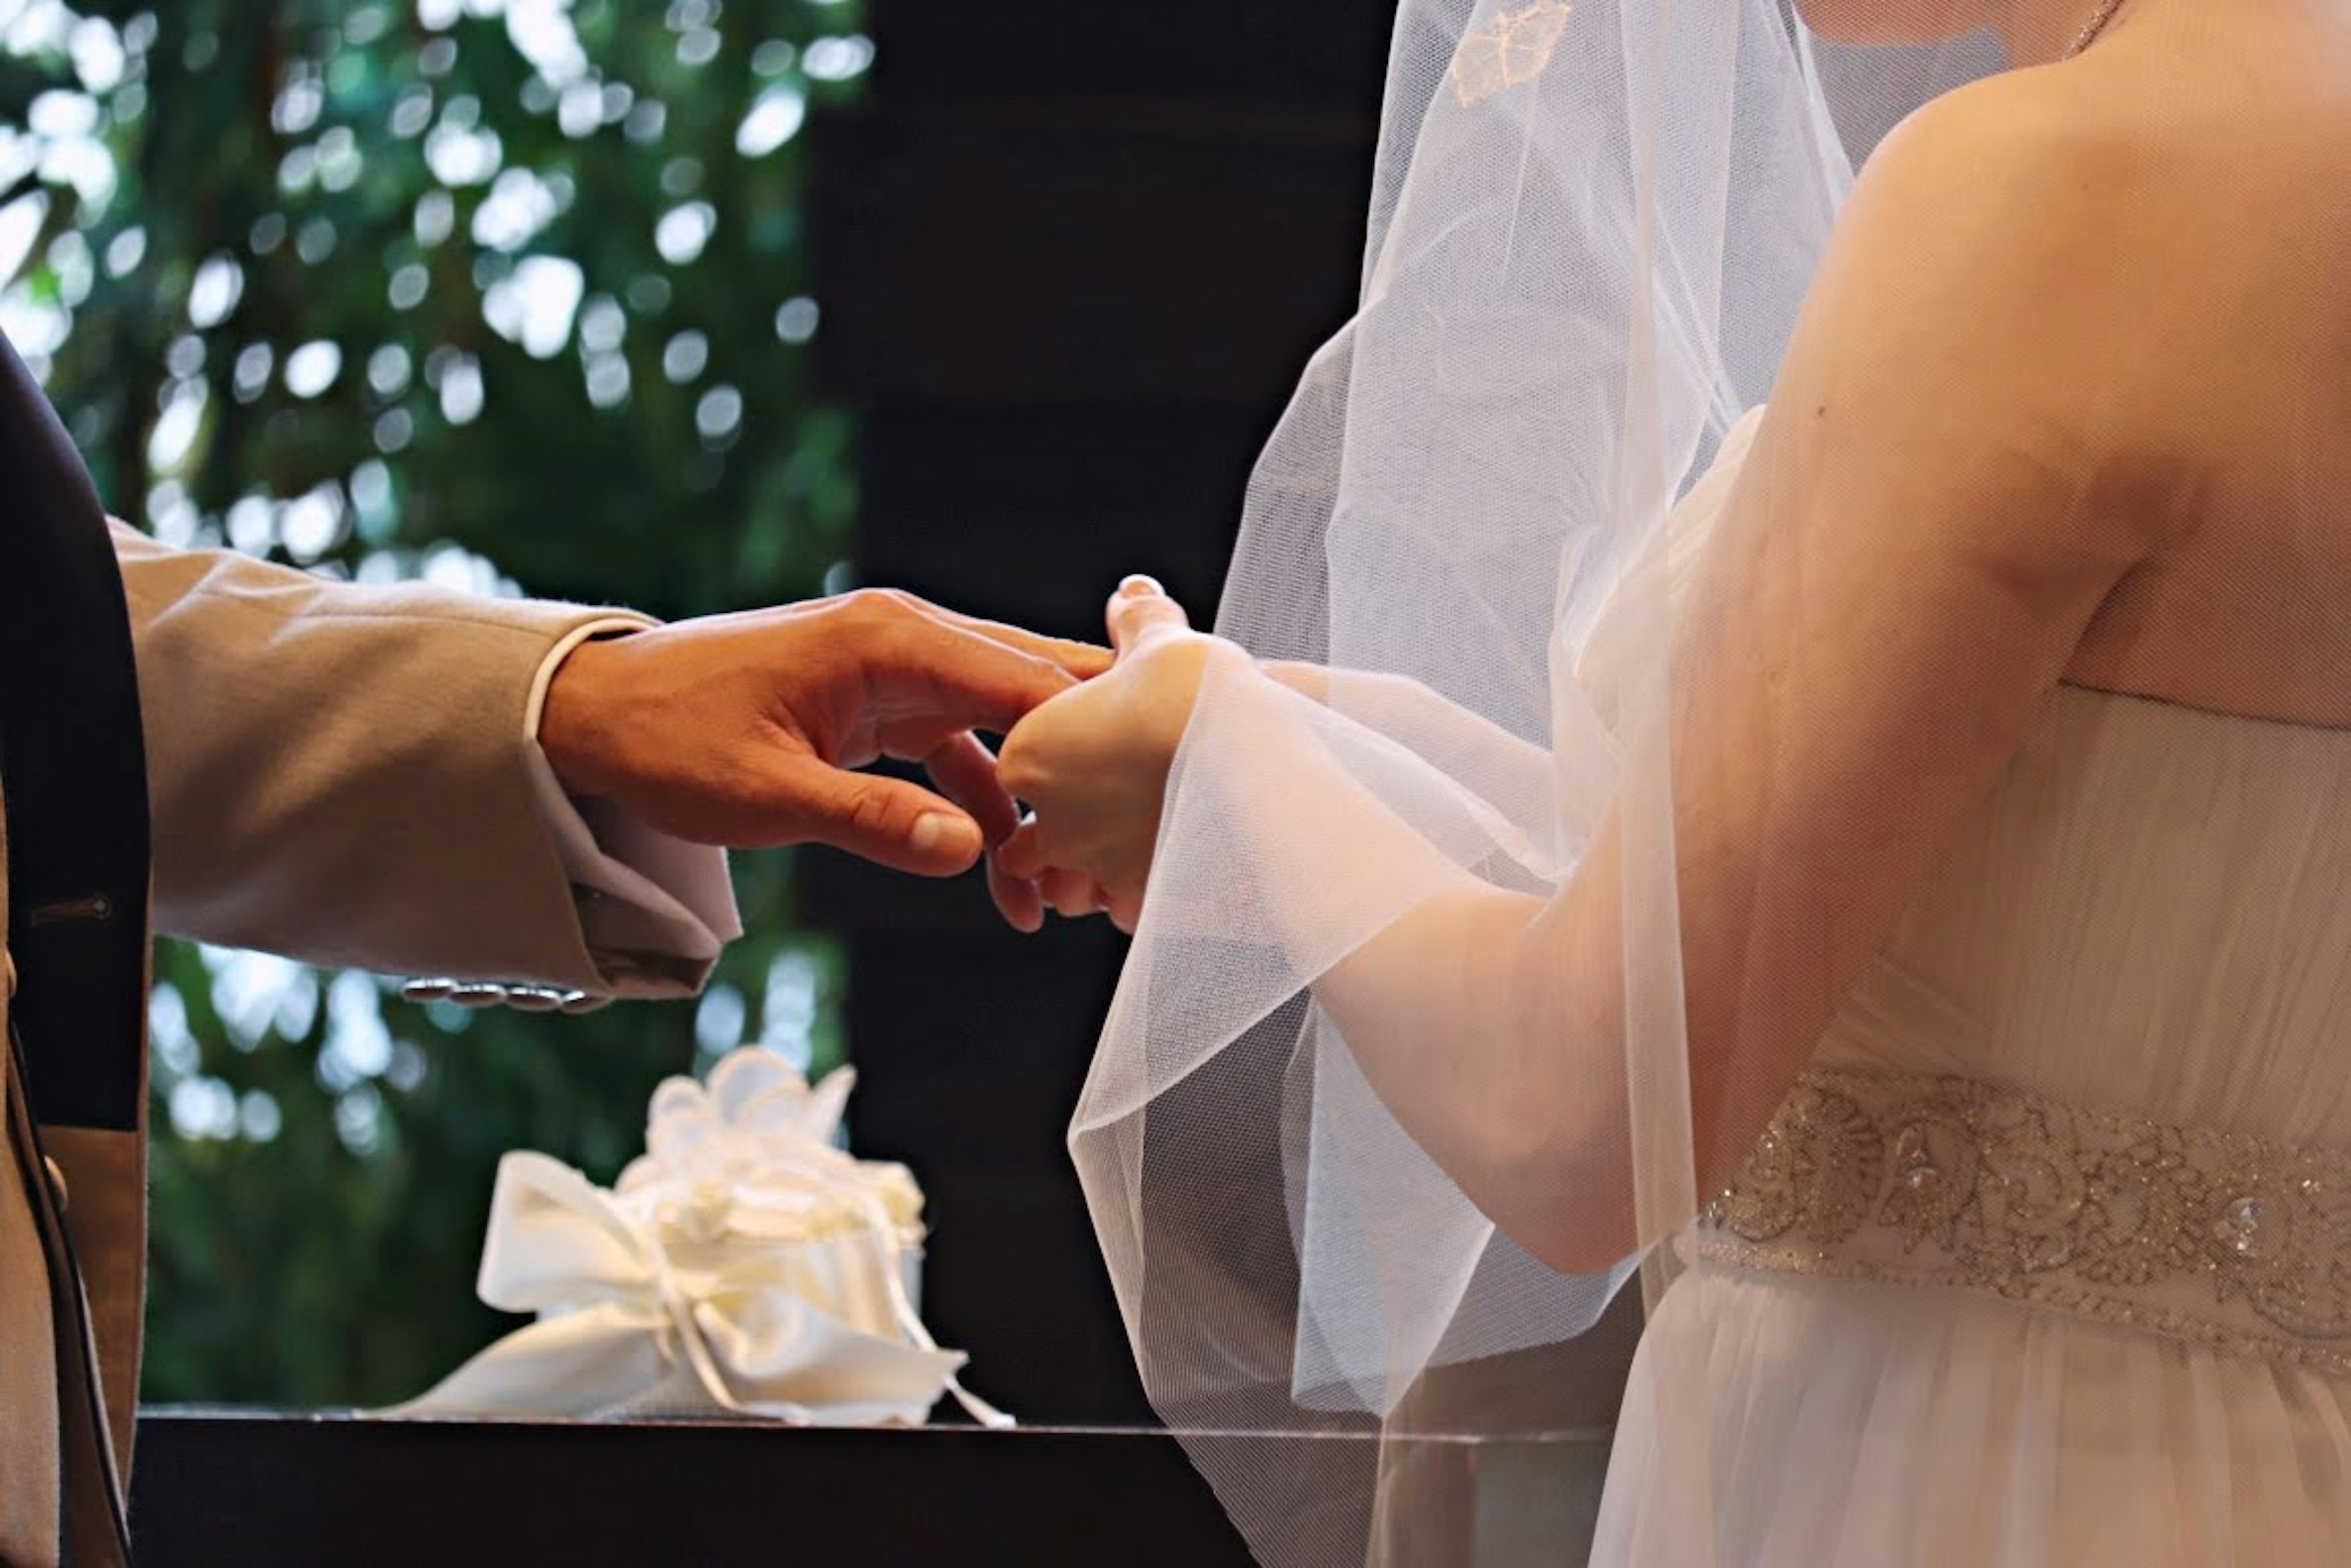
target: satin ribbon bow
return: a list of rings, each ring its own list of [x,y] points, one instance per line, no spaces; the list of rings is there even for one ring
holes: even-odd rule
[[[990,1426],[1009,1420],[961,1388],[955,1376],[967,1358],[935,1345],[913,1306],[921,1195],[902,1167],[852,1159],[829,1142],[851,1082],[844,1070],[813,1090],[773,1052],[744,1050],[721,1061],[708,1087],[674,1079],[657,1090],[649,1116],[648,1150],[609,1192],[543,1154],[513,1152],[500,1162],[477,1288],[486,1304],[539,1319],[488,1346],[423,1396],[389,1413],[399,1416],[740,1414],[804,1425],[920,1424],[943,1393]]]

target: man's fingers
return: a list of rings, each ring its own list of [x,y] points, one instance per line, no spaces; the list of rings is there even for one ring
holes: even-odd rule
[[[1124,580],[1107,606],[1106,622],[1116,652],[1123,657],[1154,637],[1190,630],[1188,619],[1181,605],[1167,596],[1155,580],[1136,575]]]
[[[970,814],[989,846],[1000,845],[1019,827],[1019,810],[998,782],[996,757],[977,737],[967,732],[950,738],[924,760],[926,770],[942,793]],[[991,898],[1008,925],[1031,934],[1042,926],[1045,904],[1035,883],[1007,874],[996,855],[987,856],[987,875]]]
[[[1010,626],[942,610],[937,612],[949,624],[1055,664],[1078,680],[1090,679],[1107,672],[1115,661],[1113,651],[1098,644],[1051,637],[1027,632]]]
[[[997,757],[977,737],[967,731],[956,735],[922,759],[924,767],[941,793],[969,814],[979,828],[987,845],[996,847],[1010,837],[1020,822],[1020,810],[998,781]]]
[[[1008,624],[956,612],[902,591],[891,591],[899,602],[927,618],[1052,664],[1080,681],[1105,673],[1113,662],[1113,651],[1092,643],[1048,636]]]
[[[809,758],[792,761],[781,782],[778,810],[796,820],[796,840],[823,843],[896,870],[920,875],[947,878],[969,870],[983,850],[983,832],[971,817],[946,800],[912,783],[884,777],[844,772]]]
[[[919,692],[925,718],[937,721],[942,728],[1007,733],[1035,708],[1079,685],[1078,679],[1057,664],[942,621],[918,617],[909,622],[900,636],[869,658],[869,664],[891,665]]]

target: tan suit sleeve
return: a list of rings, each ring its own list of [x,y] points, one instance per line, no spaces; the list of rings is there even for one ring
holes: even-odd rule
[[[208,941],[392,973],[538,983],[602,994],[674,997],[701,984],[708,959],[654,951],[589,950],[575,889],[549,823],[526,718],[544,659],[575,627],[612,617],[610,609],[479,598],[419,584],[365,586],[334,582],[228,552],[173,550],[117,523],[114,530],[135,636],[154,824],[155,912],[159,928]]]

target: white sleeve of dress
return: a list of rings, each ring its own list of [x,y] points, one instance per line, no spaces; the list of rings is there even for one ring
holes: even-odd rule
[[[742,930],[724,849],[695,844],[654,830],[608,800],[573,797],[564,789],[537,741],[545,699],[556,671],[573,650],[590,638],[640,631],[651,622],[615,615],[580,625],[552,646],[539,667],[525,714],[529,765],[545,821],[574,888],[583,936],[591,953],[659,953],[706,965]]]

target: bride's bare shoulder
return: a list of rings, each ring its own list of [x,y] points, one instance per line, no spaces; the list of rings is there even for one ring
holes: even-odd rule
[[[2069,65],[2003,73],[1938,98],[1898,126],[1866,162],[1814,288],[1825,348],[1898,382],[1944,361],[1980,370],[1988,409],[2074,424],[2085,446],[2168,455],[2156,488],[2186,492],[2183,473],[2221,455],[2241,463],[2254,439],[2242,413],[2289,399],[2351,414],[2339,368],[2351,344],[2351,193],[2338,173],[2351,151],[2351,29],[2346,23],[2337,57],[2331,37],[2140,34]]]
[[[1870,157],[1839,216],[1772,395],[1803,410],[1806,446],[1885,453],[1922,494],[1978,497],[1984,515],[2074,517],[2084,528],[2128,528],[2127,549],[2168,533],[2176,520],[2138,497],[2168,486],[2179,358],[2161,325],[2178,317],[2177,280],[2164,277],[2127,238],[2147,213],[2146,160],[2128,135],[2032,73],[2011,73],[1945,95],[1901,123]],[[1919,504],[1909,511],[1921,528],[1943,527],[1942,508]],[[2077,494],[2084,475],[2097,476],[2099,495]]]
[[[2133,250],[2116,240],[2142,207],[2143,162],[2107,123],[2029,72],[1995,77],[1944,95],[1903,120],[1869,156],[1842,209],[1813,287],[1798,344],[1845,362],[1862,380],[1910,382],[1929,364],[1960,374],[1979,373],[2022,392],[2054,386],[2088,340],[2127,317],[2137,284]]]
[[[1840,226],[1934,235],[1975,222],[1980,238],[2050,251],[2086,243],[2104,253],[2101,277],[2126,276],[2137,262],[2153,273],[2200,257],[2224,267],[2248,228],[2341,224],[2345,201],[2331,196],[2351,141],[2351,21],[2308,40],[2281,27],[2137,35],[2073,62],[1997,73],[1938,97],[1897,125],[1865,162]]]
[[[2126,182],[2145,172],[2148,160],[2128,128],[2051,73],[2012,70],[1944,93],[1907,116],[1887,134],[1864,162],[1841,226],[1864,229],[1898,224],[1916,242],[1968,223],[2013,231],[2017,242],[2061,246],[2097,226]]]

